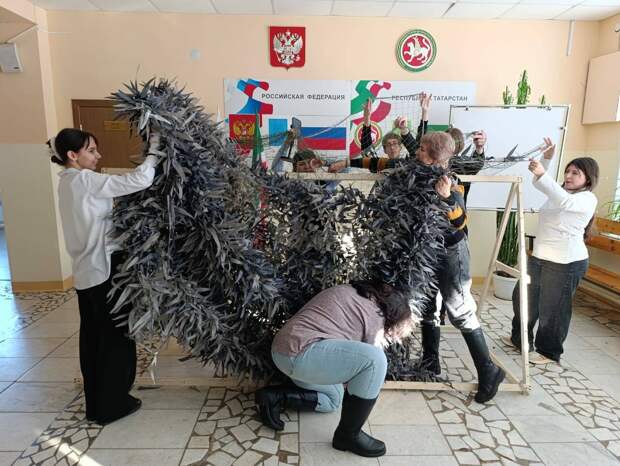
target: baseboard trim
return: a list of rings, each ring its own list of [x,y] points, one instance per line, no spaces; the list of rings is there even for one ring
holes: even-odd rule
[[[65,291],[73,286],[73,276],[71,276],[62,281],[20,282],[11,281],[11,283],[13,292],[33,292],[56,291]]]
[[[483,285],[485,280],[485,277],[472,277],[472,284],[475,285]]]

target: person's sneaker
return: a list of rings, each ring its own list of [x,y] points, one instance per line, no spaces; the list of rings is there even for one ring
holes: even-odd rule
[[[551,363],[555,363],[557,362],[537,352],[533,351],[528,354],[529,360],[530,363],[536,365],[543,365]]]

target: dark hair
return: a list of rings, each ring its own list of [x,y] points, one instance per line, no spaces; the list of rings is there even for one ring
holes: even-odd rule
[[[566,166],[565,171],[571,166],[573,166],[579,170],[583,172],[586,178],[586,183],[585,188],[589,191],[591,191],[597,186],[599,177],[599,167],[597,162],[593,158],[587,157],[582,157],[571,160]]]
[[[313,150],[309,149],[301,149],[296,152],[293,157],[293,163],[295,164],[302,161],[310,160],[316,158],[317,158],[317,156]]]
[[[379,308],[385,320],[384,329],[388,332],[412,316],[407,296],[390,285],[377,280],[362,280],[350,282],[351,286],[355,288],[358,294],[363,297],[369,299],[373,298]]]
[[[585,174],[586,179],[585,190],[592,191],[597,186],[599,177],[599,167],[597,162],[593,158],[587,157],[581,157],[572,160],[566,165],[565,172],[571,166],[573,166]],[[584,239],[587,240],[591,237],[595,216],[593,216],[587,225],[584,232]]]
[[[458,154],[464,149],[465,141],[464,135],[462,131],[458,128],[450,127],[445,132],[451,135],[453,139],[455,144],[454,155]]]
[[[91,138],[98,144],[97,138],[91,133],[77,129],[71,128],[65,128],[60,131],[56,137],[46,142],[52,151],[51,162],[64,166],[68,163],[68,151],[78,152],[82,149],[87,147]],[[52,141],[54,145],[52,148]]]

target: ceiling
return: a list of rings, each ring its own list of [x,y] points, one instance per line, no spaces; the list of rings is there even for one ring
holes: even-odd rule
[[[32,3],[49,10],[126,11],[176,12],[189,13],[302,16],[356,16],[430,18],[465,19],[497,19],[518,20],[522,19],[589,20],[601,20],[620,13],[620,0],[225,0],[33,0]]]

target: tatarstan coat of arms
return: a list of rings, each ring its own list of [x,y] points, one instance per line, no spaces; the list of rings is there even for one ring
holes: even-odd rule
[[[396,57],[401,67],[408,71],[419,72],[428,68],[433,62],[437,53],[437,47],[434,39],[427,31],[416,29],[407,32],[401,36],[396,46]]]
[[[271,66],[288,68],[293,67],[302,67],[305,63],[305,47],[306,43],[305,32],[305,27],[283,27],[269,26],[269,33],[270,59]]]

